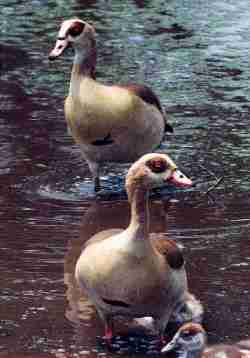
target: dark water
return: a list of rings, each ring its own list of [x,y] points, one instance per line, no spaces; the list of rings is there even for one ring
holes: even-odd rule
[[[172,1],[44,0],[0,0],[0,110],[0,236],[1,240],[0,251],[0,357],[101,357],[157,355],[157,341],[139,327],[117,324],[117,336],[111,351],[106,350],[101,339],[103,328],[88,301],[81,297],[73,279],[74,266],[83,243],[90,235],[104,228],[125,227],[129,219],[128,204],[122,196],[100,198],[95,200],[87,167],[81,160],[78,149],[67,133],[63,113],[63,100],[67,92],[72,56],[68,54],[51,65],[47,59],[48,52],[53,47],[58,27],[63,19],[75,16],[94,22],[98,33],[98,77],[105,82],[144,82],[153,87],[168,111],[175,131],[163,146],[182,169],[198,183],[192,191],[177,193],[170,205],[166,194],[161,202],[158,197],[151,200],[152,231],[164,233],[184,244],[190,288],[201,299],[206,312],[204,322],[211,342],[225,341],[230,342],[249,337],[250,315],[249,292],[250,240],[250,199],[249,195],[250,155],[249,115],[250,109],[249,2],[245,0],[176,0]],[[127,166],[112,168],[111,177],[104,176],[103,183],[119,194],[123,185],[118,176],[124,177]],[[217,180],[212,174],[224,180],[212,192],[213,198],[203,194]]]

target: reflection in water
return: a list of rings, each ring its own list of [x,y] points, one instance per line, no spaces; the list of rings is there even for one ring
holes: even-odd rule
[[[67,319],[75,324],[77,328],[76,334],[76,338],[80,345],[87,340],[91,340],[93,345],[96,345],[96,336],[102,334],[103,327],[92,304],[80,289],[77,284],[75,278],[75,267],[77,260],[80,256],[81,250],[85,242],[92,236],[98,232],[113,227],[114,221],[118,227],[125,227],[128,221],[128,215],[129,215],[127,203],[124,201],[112,203],[112,202],[93,201],[88,209],[84,214],[81,221],[80,230],[80,234],[74,240],[70,239],[68,242],[64,263],[64,282],[66,286],[67,307],[65,313]]]

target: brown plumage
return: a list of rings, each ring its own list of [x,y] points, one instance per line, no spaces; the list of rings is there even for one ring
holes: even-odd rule
[[[100,190],[99,171],[101,165],[106,162],[129,162],[137,160],[140,156],[158,147],[162,141],[166,131],[173,132],[172,127],[166,122],[166,116],[158,98],[152,90],[146,86],[134,84],[126,86],[118,85],[108,86],[97,81],[95,76],[97,55],[96,47],[95,30],[93,26],[79,19],[72,19],[63,22],[58,37],[55,47],[48,57],[53,60],[62,54],[66,48],[72,45],[75,51],[75,56],[72,71],[69,92],[65,102],[65,116],[69,130],[75,140],[79,145],[84,158],[87,162],[95,183],[95,189]]]
[[[184,264],[184,259],[182,251],[175,241],[169,239],[157,238],[153,238],[155,239],[151,239],[152,243],[152,244],[156,250],[158,250],[159,253],[165,257],[168,264],[171,268],[177,270],[182,268]]]
[[[144,101],[149,104],[153,105],[158,108],[164,117],[166,116],[159,100],[155,93],[148,86],[135,84],[130,84],[128,85],[120,86],[127,89],[139,97]],[[165,122],[165,132],[168,132],[173,133],[173,128],[166,120]]]
[[[105,325],[105,334],[108,339],[113,335],[112,326],[113,318],[118,315],[132,318],[150,316],[154,318],[158,331],[162,335],[171,316],[175,316],[184,307],[192,317],[192,308],[185,302],[192,301],[195,305],[197,301],[188,292],[186,275],[182,253],[174,241],[160,238],[155,235],[150,237],[149,226],[148,193],[150,189],[173,182],[177,185],[191,186],[191,181],[178,170],[175,164],[167,155],[153,153],[145,155],[132,165],[126,177],[126,188],[131,208],[130,225],[124,230],[112,229],[99,232],[86,242],[81,255],[78,260],[75,273],[78,283],[94,304]]]

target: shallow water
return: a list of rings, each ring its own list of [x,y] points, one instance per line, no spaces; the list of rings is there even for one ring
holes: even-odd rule
[[[102,342],[103,328],[89,302],[80,296],[73,277],[74,266],[84,241],[94,233],[104,228],[125,227],[129,219],[129,210],[122,188],[127,165],[112,167],[106,169],[102,179],[104,187],[113,190],[114,195],[104,195],[95,199],[87,166],[81,159],[78,149],[67,132],[63,114],[63,100],[67,92],[72,56],[71,52],[52,64],[48,64],[47,55],[54,44],[58,27],[62,19],[76,16],[95,22],[98,34],[98,77],[104,82],[141,82],[152,86],[166,108],[175,130],[174,135],[168,135],[163,147],[198,185],[188,192],[164,193],[162,202],[159,196],[151,196],[152,232],[160,232],[184,245],[190,288],[201,300],[205,309],[204,324],[209,334],[209,342],[232,341],[249,337],[249,277],[250,255],[249,242],[250,220],[249,176],[250,138],[248,131],[250,93],[249,88],[249,3],[245,0],[232,1],[214,0],[209,2],[201,0],[149,1],[97,1],[33,0],[28,2],[20,0],[0,0],[0,90],[1,94],[0,109],[0,239],[1,290],[0,295],[0,357],[58,357],[158,355],[159,349],[156,337],[139,327],[117,323],[117,336],[110,351]],[[211,192],[212,197],[204,194],[221,177],[221,184]]]

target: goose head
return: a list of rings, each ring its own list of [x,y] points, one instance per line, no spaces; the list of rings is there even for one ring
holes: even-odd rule
[[[68,47],[73,46],[76,52],[80,50],[81,53],[84,49],[87,51],[91,49],[93,40],[95,39],[95,28],[86,22],[76,18],[75,19],[65,20],[62,24],[58,34],[57,40],[54,48],[49,55],[49,60],[54,60],[62,54]]]
[[[185,352],[192,351],[203,351],[206,345],[206,333],[204,329],[200,324],[190,322],[181,326],[170,342],[162,348],[161,352],[163,353],[172,351],[173,350]]]
[[[131,188],[139,187],[147,191],[156,188],[173,184],[176,186],[191,187],[193,182],[179,170],[177,166],[169,156],[165,154],[161,153],[151,153],[143,156],[131,166],[126,177],[126,188],[128,193],[133,189]]]

